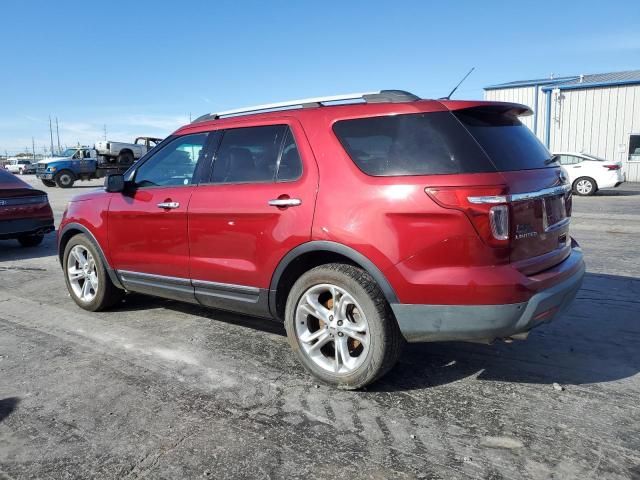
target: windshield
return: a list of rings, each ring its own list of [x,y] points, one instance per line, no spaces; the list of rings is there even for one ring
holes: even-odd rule
[[[70,148],[63,151],[63,152],[59,154],[59,156],[64,157],[72,157],[75,153],[78,150],[76,149]]]

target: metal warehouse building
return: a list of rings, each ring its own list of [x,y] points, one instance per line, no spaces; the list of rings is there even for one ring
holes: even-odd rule
[[[519,81],[485,87],[485,100],[516,102],[527,105],[533,110],[534,115],[520,119],[553,151],[573,151],[587,153],[611,160],[621,161],[628,181],[640,181],[640,70],[632,71]]]

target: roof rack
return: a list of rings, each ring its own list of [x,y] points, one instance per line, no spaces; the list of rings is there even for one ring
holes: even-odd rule
[[[323,106],[326,104],[335,104],[341,102],[348,102],[356,100],[361,100],[365,103],[394,103],[409,102],[420,100],[420,97],[408,92],[401,90],[381,90],[379,91],[356,93],[294,100],[253,106],[213,113],[203,115],[195,119],[192,123],[196,123],[208,120],[213,120],[225,117],[247,114],[251,114],[292,109],[301,108],[313,108]]]

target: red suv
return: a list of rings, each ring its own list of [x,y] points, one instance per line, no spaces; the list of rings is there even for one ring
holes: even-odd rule
[[[449,341],[489,342],[499,338],[524,338],[530,329],[557,316],[571,302],[580,286],[585,269],[581,250],[568,234],[571,205],[571,190],[557,162],[517,117],[531,112],[523,105],[477,101],[423,100],[402,90],[301,100],[206,115],[179,129],[122,175],[112,175],[105,181],[105,191],[78,195],[69,205],[59,230],[59,253],[70,295],[84,309],[95,311],[112,306],[129,290],[284,321],[289,341],[303,365],[319,379],[343,388],[359,388],[379,378],[395,364],[403,342]]]

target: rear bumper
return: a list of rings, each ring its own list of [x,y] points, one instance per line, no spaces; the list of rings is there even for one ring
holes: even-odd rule
[[[53,218],[43,219],[34,218],[34,219],[27,218],[23,219],[16,219],[0,221],[0,239],[9,239],[16,238],[23,235],[36,234],[40,233],[43,234],[51,232],[55,229]]]
[[[528,301],[519,303],[494,305],[437,305],[395,304],[391,305],[402,333],[408,342],[455,341],[487,342],[524,333],[541,324],[552,320],[562,314],[573,300],[582,283],[585,267],[581,249],[576,246],[569,257],[556,268],[572,274],[555,285],[535,293]]]

